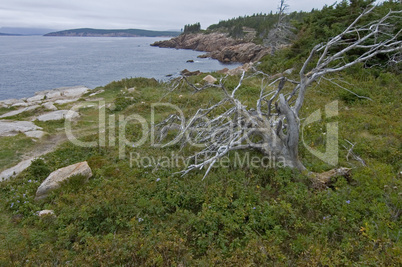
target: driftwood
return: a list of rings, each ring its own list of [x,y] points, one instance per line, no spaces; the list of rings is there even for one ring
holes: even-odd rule
[[[222,79],[216,84],[208,84],[201,88],[189,83],[186,77],[182,77],[196,92],[213,87],[223,91],[225,96],[218,102],[207,108],[201,108],[183,124],[179,116],[172,116],[159,125],[159,129],[164,129],[161,136],[165,136],[169,126],[174,123],[174,128],[180,131],[179,137],[185,142],[203,144],[202,149],[193,158],[202,159],[191,165],[181,172],[183,176],[193,170],[206,168],[204,179],[215,163],[232,151],[245,150],[259,150],[264,155],[282,157],[287,166],[303,171],[308,171],[299,159],[298,150],[300,134],[300,122],[299,113],[303,105],[306,92],[310,85],[327,74],[342,71],[356,64],[364,62],[380,54],[386,54],[393,59],[401,57],[392,56],[401,52],[401,30],[395,34],[391,34],[393,29],[388,20],[397,18],[401,19],[402,11],[391,11],[380,19],[359,27],[359,24],[362,19],[373,11],[374,6],[364,12],[340,34],[332,38],[328,42],[319,44],[315,46],[301,68],[297,80],[292,80],[282,75],[276,78],[262,73],[256,73],[263,76],[267,85],[261,87],[260,95],[253,108],[248,107],[237,98],[238,93],[242,90],[242,84],[247,75],[243,71],[236,88],[226,88]],[[338,168],[323,174],[308,173],[318,184],[327,184],[333,176],[342,175],[348,175],[350,169]],[[362,51],[353,61],[346,61],[346,57],[353,51]],[[170,141],[165,146],[171,145]]]

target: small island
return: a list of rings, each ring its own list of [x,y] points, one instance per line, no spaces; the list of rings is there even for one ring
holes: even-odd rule
[[[101,29],[83,28],[78,29],[73,29],[54,32],[48,33],[43,36],[60,36],[81,37],[172,37],[177,36],[181,33],[177,31],[156,31],[137,29]]]

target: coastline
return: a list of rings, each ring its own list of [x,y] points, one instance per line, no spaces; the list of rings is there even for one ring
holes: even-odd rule
[[[201,53],[196,51],[184,50],[174,50],[168,51],[149,46],[153,42],[166,39],[164,38],[144,37],[132,38],[90,37],[86,38],[74,37],[68,38],[58,37],[48,38],[41,36],[26,36],[22,37],[7,37],[2,44],[5,48],[0,56],[0,60],[4,63],[0,68],[0,100],[15,99],[30,97],[36,92],[66,86],[84,85],[90,88],[96,88],[121,79],[135,77],[153,78],[164,81],[173,76],[179,75],[181,70],[186,68],[192,71],[198,70],[202,72],[217,71],[227,66],[216,60],[202,59],[196,59]],[[194,60],[194,63],[187,63],[188,60]]]
[[[167,40],[158,41],[150,45],[162,48],[188,49],[196,51],[208,52],[205,54],[198,57],[216,59],[223,63],[242,63],[257,62],[264,56],[271,53],[271,49],[246,40],[236,40],[223,33],[211,33],[207,34],[201,33],[192,33],[188,34],[183,34]]]
[[[13,98],[2,100],[0,100],[0,107],[5,108],[24,108],[36,105],[42,105],[46,103],[53,102],[57,104],[62,104],[75,101],[84,94],[92,90],[94,90],[84,86],[73,86],[71,87],[61,87],[53,89],[40,91],[35,92],[33,96],[29,97],[19,98]],[[5,117],[3,113],[0,117],[1,118]]]

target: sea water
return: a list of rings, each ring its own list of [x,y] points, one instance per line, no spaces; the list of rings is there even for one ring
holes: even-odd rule
[[[240,64],[235,64],[231,66],[224,65],[216,60],[196,58],[203,52],[153,47],[149,44],[166,38],[133,37],[129,38],[111,37],[55,37],[33,36],[1,36],[0,41],[0,100],[33,96],[35,92],[63,87],[82,85],[92,88],[105,85],[111,82],[125,78],[138,77],[154,78],[158,80],[166,80],[170,75],[177,76],[184,68],[192,71],[199,70],[203,72],[215,71],[226,67],[233,68]],[[195,63],[187,63],[191,59]]]

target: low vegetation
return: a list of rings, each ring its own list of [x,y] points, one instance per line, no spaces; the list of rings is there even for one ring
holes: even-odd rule
[[[325,152],[327,123],[337,121],[339,128],[339,166],[351,168],[350,177],[336,177],[326,188],[318,189],[313,186],[311,178],[294,169],[241,165],[238,159],[262,157],[256,152],[231,153],[224,166],[213,168],[203,181],[204,171],[193,171],[182,177],[177,173],[185,168],[185,157],[193,155],[197,148],[175,145],[163,148],[153,146],[149,138],[139,147],[126,146],[123,159],[119,147],[123,137],[132,142],[140,140],[144,131],[135,119],[127,123],[125,129],[118,129],[118,120],[134,114],[141,116],[151,125],[152,103],[170,103],[180,108],[186,116],[221,99],[224,92],[211,88],[196,93],[186,82],[172,90],[172,85],[151,79],[133,78],[113,82],[103,87],[104,92],[94,97],[104,97],[106,124],[115,119],[115,127],[107,129],[105,146],[83,147],[66,142],[54,151],[33,162],[31,166],[17,177],[0,184],[0,266],[54,266],[208,266],[212,265],[231,266],[398,266],[402,264],[401,216],[402,210],[402,147],[401,98],[402,78],[399,65],[368,66],[362,63],[339,73],[333,74],[315,82],[307,92],[300,116],[303,120],[317,110],[324,110],[326,104],[338,100],[338,116],[317,121],[304,128],[303,136],[305,145],[299,143],[299,153],[304,167],[315,172],[323,172],[333,168],[311,154],[306,146]],[[87,160],[94,174],[88,183],[81,183],[79,179],[73,179],[55,191],[46,199],[38,202],[34,200],[36,190],[49,173],[59,168]],[[263,59],[258,66],[259,70],[271,75],[302,64],[308,54],[303,47],[309,45],[301,41],[304,36],[301,32],[300,42]],[[82,142],[99,141],[101,137],[98,128],[99,112],[97,106],[80,109],[81,117],[73,126]],[[29,139],[18,136],[0,139],[0,163],[33,146]],[[239,90],[239,98],[246,103],[253,103],[259,97],[263,76],[248,74]],[[175,110],[171,108],[159,106],[155,110],[155,123],[160,122]],[[233,76],[224,80],[226,87],[232,89],[238,84],[239,77]],[[35,212],[46,209],[54,210],[56,216],[38,217]],[[202,85],[206,74],[187,78],[191,83]],[[41,127],[56,130],[62,122],[56,122],[57,126],[45,123]],[[175,132],[170,132],[165,142],[175,139]],[[292,56],[298,49],[304,50],[299,57]],[[165,158],[173,158],[180,164],[173,164]],[[298,74],[287,74],[289,79],[295,78]],[[211,73],[218,78],[224,75]]]

